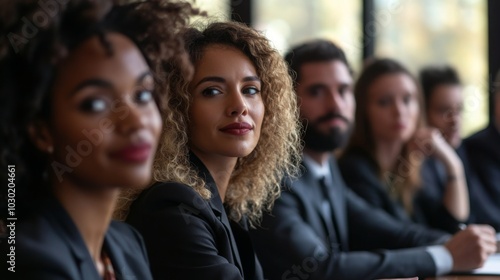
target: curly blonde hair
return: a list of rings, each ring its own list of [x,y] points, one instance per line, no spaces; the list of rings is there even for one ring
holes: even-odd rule
[[[280,184],[283,177],[296,175],[299,164],[301,149],[297,102],[292,86],[292,81],[284,61],[277,51],[271,47],[269,41],[257,31],[242,24],[233,22],[215,22],[200,30],[193,28],[187,31],[185,37],[185,45],[193,64],[200,60],[206,47],[215,44],[227,45],[239,49],[253,62],[262,84],[261,92],[265,110],[260,139],[255,149],[247,157],[239,158],[231,177],[225,198],[225,203],[229,208],[229,217],[238,222],[243,216],[247,217],[251,225],[257,224],[264,210],[269,210],[280,192]],[[188,128],[190,123],[189,114],[192,95],[188,90],[188,80],[174,67],[168,76],[170,86],[167,102],[168,109],[163,113],[164,127],[153,168],[153,177],[155,181],[176,181],[190,186],[205,199],[209,199],[211,194],[202,178],[198,176],[189,161],[189,139]]]

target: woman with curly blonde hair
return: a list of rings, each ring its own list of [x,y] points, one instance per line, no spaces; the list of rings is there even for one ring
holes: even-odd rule
[[[167,78],[170,82],[167,109],[163,115],[164,128],[154,165],[154,178],[157,183],[141,194],[131,207],[127,221],[136,227],[144,236],[155,278],[186,279],[264,279],[246,231],[248,223],[252,225],[258,223],[263,210],[268,209],[279,194],[281,179],[286,175],[295,174],[298,164],[300,147],[299,126],[296,100],[285,62],[262,34],[242,24],[228,22],[211,24],[203,30],[192,29],[186,32],[186,47],[195,68],[193,79],[189,81],[178,71],[173,70]]]

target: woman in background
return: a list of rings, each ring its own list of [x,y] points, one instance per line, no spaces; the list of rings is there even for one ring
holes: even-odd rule
[[[127,220],[143,234],[155,279],[263,279],[262,271],[254,253],[247,231],[247,225],[257,224],[263,210],[268,209],[279,193],[281,180],[285,174],[293,174],[298,166],[299,154],[299,126],[296,100],[285,62],[262,34],[241,24],[228,22],[211,24],[202,30],[191,29],[186,35],[186,47],[195,68],[194,77],[190,82],[174,71],[168,77],[171,87],[168,100],[169,109],[164,113],[165,126],[154,166],[154,180],[158,182],[142,193],[132,205]]]
[[[374,61],[365,68],[355,86],[355,96],[357,104],[356,115],[356,125],[347,149],[339,163],[344,178],[348,186],[372,205],[382,209],[396,218],[405,221],[414,221],[451,232],[458,231],[460,223],[467,222],[469,214],[469,201],[463,166],[455,151],[446,142],[437,129],[423,128],[423,99],[415,80],[408,70],[396,61],[387,58]],[[421,175],[430,155],[438,158],[446,167],[446,184],[444,189],[439,189],[436,182],[425,181],[422,185]]]
[[[128,225],[111,221],[112,214],[121,191],[146,185],[150,182],[152,165],[162,126],[159,105],[165,91],[162,66],[173,59],[177,59],[181,69],[186,72],[191,70],[184,49],[180,31],[194,11],[189,4],[160,1],[137,2],[118,6],[110,1],[81,1],[43,3],[39,1],[12,1],[1,5],[0,27],[3,35],[0,40],[1,136],[1,167],[15,180],[16,206],[11,215],[17,217],[15,246],[16,264],[9,278],[26,279],[152,279],[143,242],[139,234]]]

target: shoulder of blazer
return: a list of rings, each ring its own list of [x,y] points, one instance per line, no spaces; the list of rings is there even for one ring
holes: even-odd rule
[[[348,173],[352,169],[358,170],[362,172],[375,173],[377,172],[377,164],[370,155],[366,152],[360,149],[351,149],[341,156],[341,157],[338,161],[339,170],[343,173]]]
[[[190,211],[198,215],[213,215],[210,204],[210,201],[203,198],[191,187],[184,184],[173,182],[163,182],[155,184],[143,192],[134,202],[131,208],[131,212],[138,210],[141,212],[152,212],[173,206],[177,207],[182,206],[182,210]]]
[[[117,221],[112,221],[108,229],[107,235],[112,238],[116,240],[121,246],[123,248],[129,247],[131,243],[132,244],[136,244],[140,246],[143,242],[142,237],[136,229],[129,225],[125,223]]]

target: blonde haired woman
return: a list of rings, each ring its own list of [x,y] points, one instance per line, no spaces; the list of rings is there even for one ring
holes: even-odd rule
[[[144,236],[155,279],[263,279],[262,272],[254,253],[247,232],[247,225],[257,223],[264,209],[269,208],[279,193],[281,179],[286,175],[295,173],[299,157],[299,126],[296,102],[287,68],[279,53],[273,49],[263,35],[240,23],[211,23],[202,31],[191,29],[186,33],[186,47],[196,70],[192,80],[187,81],[180,71],[173,70],[168,78],[170,82],[168,108],[163,115],[165,125],[154,165],[154,178],[157,183],[141,194],[131,207],[127,221],[136,227]]]

